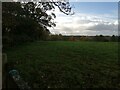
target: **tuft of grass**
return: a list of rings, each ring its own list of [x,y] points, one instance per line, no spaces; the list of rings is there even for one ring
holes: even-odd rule
[[[12,62],[15,63],[15,67],[19,70],[21,75],[28,84],[33,88],[96,88],[100,87],[107,88],[120,88],[120,83],[118,79],[118,74],[119,76],[120,69],[118,65],[118,43],[116,42],[82,42],[62,41],[38,41],[40,42],[35,42],[31,43],[21,46],[13,48],[10,49],[6,51],[8,58],[8,62]]]

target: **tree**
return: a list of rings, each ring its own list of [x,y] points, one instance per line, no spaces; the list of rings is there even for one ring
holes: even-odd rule
[[[113,41],[117,41],[115,35],[112,35],[111,40],[111,41],[115,42]]]
[[[60,11],[67,15],[71,15],[71,8],[69,4],[69,2],[64,1],[60,2],[62,1],[53,2],[53,0],[46,2],[25,2],[3,2],[2,11],[2,16],[3,24],[2,22],[3,30],[2,29],[3,37],[3,44],[7,42],[7,44],[11,42],[12,44],[17,42],[24,42],[34,40],[43,39],[43,37],[47,37],[50,32],[49,31],[47,28],[48,27],[52,27],[56,26],[55,21],[54,23],[54,18],[56,18],[55,14],[53,12],[50,14],[47,13],[47,11],[52,10],[54,10],[56,6],[58,7]]]
[[[55,22],[52,20],[57,17],[55,15],[53,12],[51,14],[47,14],[47,11],[52,10],[56,9],[55,8],[55,6],[57,6],[61,12],[62,12],[67,15],[74,14],[72,13],[71,12],[71,7],[69,3],[70,2],[64,2],[66,1],[63,2],[59,1],[55,2],[52,0],[48,0],[48,2],[38,2],[40,3],[36,2],[29,2],[25,3],[27,2],[22,3],[22,5],[26,18],[27,16],[33,19],[39,23],[40,24],[44,25],[45,26],[49,26],[50,27],[55,26]]]

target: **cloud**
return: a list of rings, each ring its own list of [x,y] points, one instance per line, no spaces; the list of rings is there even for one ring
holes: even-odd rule
[[[55,20],[57,26],[53,29],[50,29],[51,33],[56,34],[71,35],[96,35],[100,34],[107,35],[114,35],[112,34],[117,35],[118,33],[118,22],[117,18],[113,18],[113,17],[114,16],[105,14],[101,15],[92,14],[76,13],[75,15],[71,16],[65,15],[60,12],[59,11],[58,9],[56,14],[57,18]]]
[[[105,30],[109,31],[113,31],[117,30],[117,25],[113,24],[108,24],[110,23],[106,24],[104,23],[100,23],[91,27],[87,28],[87,30],[91,30],[100,31],[107,31]]]

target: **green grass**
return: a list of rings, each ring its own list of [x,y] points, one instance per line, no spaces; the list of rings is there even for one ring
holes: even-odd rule
[[[82,42],[62,41],[41,41],[37,42],[31,43],[25,45],[10,49],[7,52],[8,58],[8,62],[14,62],[16,66],[15,67],[19,70],[21,75],[24,79],[27,83],[28,82],[31,87],[36,88],[87,88],[96,88],[100,87],[107,88],[120,88],[120,84],[118,79],[118,75],[120,71],[119,67],[118,66],[118,43],[114,42]]]

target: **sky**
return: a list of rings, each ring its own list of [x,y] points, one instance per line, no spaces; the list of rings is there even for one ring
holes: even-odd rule
[[[59,10],[57,7],[54,13],[56,14],[56,20],[55,18],[56,26],[57,27],[51,28],[50,29],[51,33],[54,34],[71,35],[86,35],[90,36],[101,35],[118,35],[118,2],[70,2],[71,6],[73,7],[72,10],[76,13],[73,15],[66,15],[59,11]]]
[[[74,8],[72,8],[75,13],[75,14],[71,16],[72,15],[66,15],[61,12],[60,12],[58,8],[57,7],[55,11],[56,17],[55,21],[56,23],[56,27],[52,28],[48,28],[52,34],[72,35],[86,35],[90,36],[101,35],[118,35],[118,0],[69,0],[71,5]],[[2,1],[6,1],[7,0],[2,0]],[[13,1],[18,1],[16,0],[15,0]],[[9,1],[11,0],[8,0]],[[75,2],[72,2],[73,1]]]

